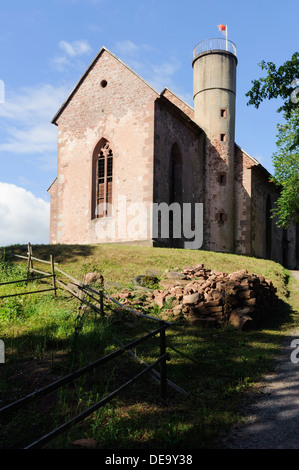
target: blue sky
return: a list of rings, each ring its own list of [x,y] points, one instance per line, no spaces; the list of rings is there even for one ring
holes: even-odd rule
[[[251,81],[263,74],[257,64],[263,59],[279,65],[289,59],[294,52],[299,50],[298,39],[298,0],[281,2],[275,1],[211,1],[189,0],[181,1],[159,0],[12,0],[8,2],[0,0],[0,80],[5,86],[5,102],[0,105],[0,245],[15,243],[48,243],[49,217],[49,197],[47,190],[56,176],[57,146],[57,127],[51,124],[52,118],[99,50],[105,46],[131,67],[160,92],[166,86],[193,106],[192,52],[197,43],[208,38],[223,37],[216,26],[221,23],[228,25],[228,37],[236,44],[238,61],[237,74],[236,130],[236,143],[272,172],[271,156],[275,148],[276,124],[282,121],[282,116],[276,112],[280,102],[264,102],[258,110],[247,106],[245,94],[251,87]]]

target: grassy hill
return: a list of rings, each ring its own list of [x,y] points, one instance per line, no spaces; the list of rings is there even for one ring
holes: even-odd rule
[[[121,287],[131,286],[133,276],[203,263],[205,267],[229,273],[244,268],[251,272],[271,279],[278,292],[278,302],[271,318],[257,330],[240,332],[229,326],[213,329],[177,325],[167,331],[167,344],[170,360],[167,364],[168,378],[186,391],[188,398],[169,387],[167,402],[161,400],[157,384],[150,378],[143,379],[90,417],[47,445],[53,448],[73,448],[76,440],[84,438],[93,439],[97,448],[158,448],[173,449],[209,448],[220,433],[242,418],[238,407],[247,390],[252,389],[262,374],[269,371],[273,365],[273,359],[280,347],[281,336],[291,328],[298,326],[298,291],[290,273],[277,263],[243,256],[209,252],[151,248],[137,246],[95,245],[49,246],[33,246],[33,256],[48,260],[51,253],[62,269],[79,280],[88,272],[96,270],[104,276],[106,286],[112,291]],[[88,309],[79,309],[79,302],[67,292],[59,289],[57,297],[47,293],[0,299],[0,338],[4,340],[6,349],[6,363],[0,366],[0,406],[25,395],[90,362],[119,348],[119,341],[125,344],[155,328],[147,319],[132,318],[130,314],[106,309],[106,319],[101,319]],[[53,396],[8,419],[0,441],[1,448],[22,447],[94,403],[142,369],[140,365],[126,355],[100,370],[80,379]],[[26,262],[14,259],[0,262],[0,282],[26,277]],[[159,355],[158,339],[154,339],[138,349],[137,354],[147,363],[152,363]],[[45,280],[25,286],[20,284],[1,286],[0,296],[45,287]],[[6,252],[26,254],[27,246],[5,247]],[[36,269],[42,266],[34,262]]]
[[[158,248],[124,245],[35,245],[33,249],[33,255],[39,258],[48,260],[51,253],[54,257],[56,262],[77,278],[82,279],[85,273],[95,270],[101,272],[107,281],[119,283],[125,286],[131,283],[133,277],[139,274],[143,274],[147,271],[158,270],[163,271],[176,267],[181,268],[187,265],[202,263],[209,269],[213,269],[229,273],[244,268],[250,272],[270,278],[281,294],[285,293],[285,284],[288,280],[289,273],[280,264],[266,260],[231,254],[192,250]],[[6,247],[6,251],[12,251],[16,253],[26,255],[27,251],[27,246]]]

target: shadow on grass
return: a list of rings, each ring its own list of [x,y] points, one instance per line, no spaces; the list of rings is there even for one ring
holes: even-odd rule
[[[95,247],[91,245],[34,245],[33,250],[33,255],[34,257],[48,261],[50,256],[53,255],[55,259],[55,262],[61,263],[65,263],[75,261],[79,258],[91,256],[93,254]],[[13,253],[18,255],[27,256],[28,249],[27,245],[14,245],[2,248],[1,247],[1,252]]]
[[[240,418],[238,406],[246,391],[265,373],[273,368],[273,359],[280,347],[281,338],[276,331],[292,324],[294,313],[288,304],[279,299],[272,312],[256,330],[241,332],[229,326],[213,329],[188,326],[184,324],[167,330],[167,346],[170,357],[167,367],[167,377],[191,395],[187,398],[168,387],[168,398],[164,402],[160,397],[159,388],[149,377],[141,380],[87,420],[72,429],[70,433],[60,437],[48,447],[73,448],[72,441],[86,436],[97,441],[99,448],[197,449],[210,447],[219,434],[226,430]],[[105,387],[107,393],[120,386],[143,367],[125,357],[87,379],[81,392],[64,396],[63,403],[74,417],[78,412],[78,403],[85,409],[96,400]],[[9,393],[15,388],[23,393],[27,389],[34,388],[51,382],[57,372],[57,363],[40,372],[42,362],[35,359],[28,367],[32,369],[31,375],[20,374],[17,381],[12,375],[6,385],[5,394]],[[9,339],[12,349],[24,346],[24,355],[29,346],[36,351],[42,346],[48,354],[55,346],[56,325],[51,325],[45,334],[44,328]],[[149,325],[148,320],[135,320],[128,325],[129,315],[121,317],[116,313],[111,315],[111,325],[116,325],[111,333],[123,343],[127,343],[146,331],[156,329],[156,324]],[[67,416],[61,411],[61,397],[53,401],[55,419],[45,423],[43,410],[48,413],[48,402],[44,406],[39,406],[31,419],[35,432],[39,429],[44,430],[46,424],[50,425]],[[159,357],[159,339],[155,338],[138,349],[137,353],[148,365]],[[80,332],[81,360],[86,363],[89,356],[87,350],[83,351],[87,344],[94,351],[91,332]],[[21,424],[30,429],[30,421],[19,418],[11,424],[14,430],[12,435],[19,445],[24,445],[24,440],[17,434]],[[66,350],[70,344],[68,340],[56,344],[57,349]],[[11,444],[12,437],[6,436],[4,447]],[[37,367],[33,374],[32,364]],[[109,385],[103,385],[108,378]],[[28,432],[23,435],[28,439]],[[20,358],[20,348],[17,356]],[[114,374],[111,379],[111,370]]]

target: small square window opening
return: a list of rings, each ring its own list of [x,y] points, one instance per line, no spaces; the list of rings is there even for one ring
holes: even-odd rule
[[[220,173],[218,179],[219,184],[221,185],[225,185],[226,183],[226,174],[224,173]]]

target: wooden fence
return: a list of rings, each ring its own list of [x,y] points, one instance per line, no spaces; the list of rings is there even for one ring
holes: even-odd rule
[[[13,281],[5,283],[0,283],[0,286],[20,282],[28,282],[39,279],[52,278],[52,288],[31,292],[24,292],[16,295],[22,295],[50,291],[56,296],[58,287],[66,290],[74,296],[97,312],[104,316],[104,299],[111,302],[135,315],[149,319],[160,324],[157,328],[144,336],[126,345],[118,341],[122,347],[107,356],[101,358],[86,366],[64,377],[42,389],[40,389],[0,409],[0,416],[10,414],[23,408],[36,400],[49,394],[79,377],[97,368],[127,351],[131,356],[146,367],[138,374],[116,390],[83,412],[36,441],[27,446],[26,449],[42,447],[47,443],[103,406],[128,387],[135,383],[137,380],[145,374],[150,374],[152,378],[160,383],[160,391],[162,399],[165,399],[167,395],[167,384],[187,397],[189,394],[168,379],[166,371],[166,362],[169,358],[166,348],[166,329],[173,324],[142,313],[123,305],[105,293],[103,283],[99,290],[94,289],[71,276],[60,268],[51,255],[49,261],[42,260],[32,256],[32,248],[29,243],[27,257],[11,253],[10,255],[27,260],[27,278],[17,281]],[[160,336],[160,356],[153,364],[149,365],[145,364],[132,350],[138,345],[159,334]],[[47,264],[52,269],[50,274],[34,268],[33,262],[37,262]],[[85,299],[84,294],[96,301],[97,305],[93,304]],[[67,283],[58,278],[58,273],[62,276],[66,277],[71,283]],[[160,373],[153,368],[160,363]],[[31,278],[31,273],[36,273],[41,276]],[[1,299],[10,296],[0,296]]]
[[[23,259],[27,261],[27,278],[13,281],[1,282],[0,285],[1,286],[20,283],[26,283],[26,285],[30,282],[36,281],[41,279],[52,278],[52,287],[45,289],[40,289],[36,291],[30,291],[13,294],[5,295],[0,295],[0,299],[5,298],[28,295],[39,293],[53,291],[54,296],[56,296],[57,287],[56,282],[55,265],[53,256],[51,254],[49,261],[39,259],[32,256],[32,248],[29,242],[28,247],[27,257],[13,253],[7,252],[4,251],[2,260],[4,260],[6,256],[12,256],[18,258]],[[51,269],[51,273],[49,273],[35,269],[33,266],[33,261],[37,261],[49,265]],[[37,273],[42,275],[37,277],[32,277],[30,273]]]

